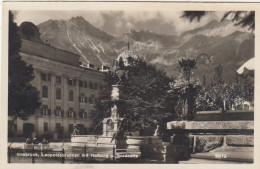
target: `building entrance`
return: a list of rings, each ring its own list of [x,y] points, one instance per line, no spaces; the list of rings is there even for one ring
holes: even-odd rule
[[[24,123],[23,126],[23,136],[27,138],[31,138],[32,136],[33,131],[34,133],[34,125],[30,123]]]

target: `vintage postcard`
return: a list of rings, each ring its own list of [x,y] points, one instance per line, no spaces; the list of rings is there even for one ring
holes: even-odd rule
[[[162,2],[3,2],[1,90],[1,163],[6,168],[28,168],[44,164],[54,168],[61,165],[66,168],[131,167],[140,167],[187,168],[193,163],[193,167],[208,168],[210,164],[218,168],[243,167],[259,168],[259,125],[254,121],[258,121],[259,83],[259,29],[260,3],[192,3]]]

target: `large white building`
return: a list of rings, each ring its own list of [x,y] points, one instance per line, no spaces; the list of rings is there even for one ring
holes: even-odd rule
[[[96,110],[94,106],[103,88],[103,80],[104,74],[95,70],[82,67],[79,66],[79,57],[81,56],[75,54],[52,47],[51,46],[22,39],[22,46],[20,52],[21,58],[34,68],[34,80],[30,83],[37,88],[40,93],[40,97],[41,107],[36,111],[34,115],[30,116],[28,120],[14,119],[10,116],[8,122],[9,132],[17,136],[30,137],[46,135],[54,135],[55,137],[58,135],[62,137],[69,136],[73,130],[73,124],[83,124],[87,132],[93,125],[91,118],[91,114]]]

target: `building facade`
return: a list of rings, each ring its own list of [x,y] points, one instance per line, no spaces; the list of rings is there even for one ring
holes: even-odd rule
[[[81,124],[85,129],[87,131],[94,127],[91,119],[92,113],[94,113],[96,103],[103,88],[104,82],[103,80],[104,74],[95,70],[82,67],[79,66],[79,57],[81,56],[69,52],[57,49],[48,45],[37,43],[23,39],[20,54],[22,58],[29,65],[33,65],[35,79],[31,82],[33,86],[37,88],[40,93],[40,97],[41,107],[36,111],[34,115],[30,116],[28,120],[15,119],[9,118],[9,131],[12,131],[15,136],[32,137],[46,135],[52,135],[55,137],[63,137],[70,136],[73,130],[73,124]]]

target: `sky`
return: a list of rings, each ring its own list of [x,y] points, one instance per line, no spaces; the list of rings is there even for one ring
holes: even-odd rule
[[[19,26],[23,21],[28,21],[33,23],[37,25],[50,19],[57,20],[61,19],[66,20],[76,16],[81,16],[90,23],[96,27],[113,35],[123,34],[121,33],[127,32],[131,29],[138,30],[149,30],[156,33],[160,34],[175,35],[182,33],[184,31],[190,30],[204,25],[213,20],[220,20],[224,13],[225,12],[211,12],[200,20],[200,22],[194,22],[190,23],[188,19],[181,18],[183,12],[167,11],[103,11],[52,11],[39,11],[28,10],[24,11],[12,11],[14,14],[14,20]]]

